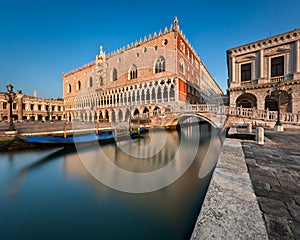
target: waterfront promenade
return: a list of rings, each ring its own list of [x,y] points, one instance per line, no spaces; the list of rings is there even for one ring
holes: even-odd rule
[[[227,138],[224,145],[201,211],[191,239],[272,239],[276,240],[289,239],[300,239],[300,130],[293,129],[282,132],[275,132],[272,130],[265,130],[265,145],[258,145],[252,140],[246,140]],[[237,132],[245,132],[245,130],[237,130]]]

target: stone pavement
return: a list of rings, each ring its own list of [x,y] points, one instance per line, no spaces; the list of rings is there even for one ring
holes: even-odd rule
[[[253,142],[243,140],[242,145],[248,169],[253,186],[266,226],[269,238],[277,240],[288,239],[300,239],[300,130],[293,129],[282,132],[276,132],[269,130],[265,130],[265,136],[272,141],[265,141],[265,145],[258,145]]]

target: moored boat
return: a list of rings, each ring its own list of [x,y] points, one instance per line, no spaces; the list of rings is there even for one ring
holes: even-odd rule
[[[106,132],[97,134],[93,133],[86,134],[80,135],[74,135],[65,137],[57,136],[30,136],[22,137],[22,140],[27,143],[42,145],[61,146],[72,146],[78,144],[78,145],[89,144],[97,142],[103,143],[106,142],[112,142],[116,139],[120,140],[124,140],[130,138],[136,137],[139,135],[138,131],[132,131],[127,133],[121,134],[117,134],[116,135],[114,131],[108,131]],[[145,130],[144,128],[140,128],[140,133],[144,132]]]

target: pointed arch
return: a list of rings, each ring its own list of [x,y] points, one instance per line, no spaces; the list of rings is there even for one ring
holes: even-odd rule
[[[128,73],[128,80],[134,79],[138,77],[138,72],[137,67],[136,65],[132,65],[129,70]]]
[[[113,68],[110,74],[110,80],[111,82],[116,81],[118,77],[117,74],[117,69],[115,68]]]
[[[155,62],[154,67],[154,71],[155,75],[157,73],[164,72],[165,70],[165,58],[162,56],[160,56]]]
[[[72,88],[71,84],[68,84],[67,92],[70,93],[72,92]]]
[[[180,72],[184,74],[185,72],[185,67],[184,60],[181,58],[179,62],[179,66]]]
[[[92,88],[93,86],[93,78],[91,76],[89,79],[89,88]]]

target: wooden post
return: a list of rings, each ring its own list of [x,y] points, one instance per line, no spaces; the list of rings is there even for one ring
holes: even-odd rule
[[[66,138],[66,130],[67,128],[66,123],[66,119],[64,122],[64,138]]]
[[[140,137],[140,115],[138,115],[138,137]]]
[[[98,120],[96,120],[95,127],[96,134],[100,133],[99,132],[98,128],[99,126]]]

